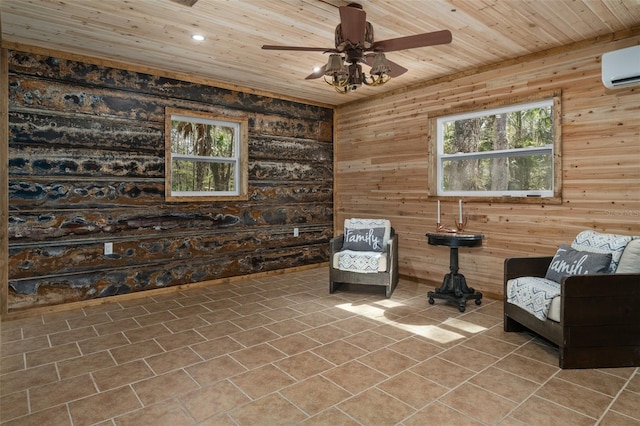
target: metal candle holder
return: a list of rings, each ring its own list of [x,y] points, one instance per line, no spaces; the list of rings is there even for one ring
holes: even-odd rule
[[[459,233],[463,232],[465,227],[466,227],[468,221],[468,217],[464,217],[463,222],[455,221],[455,228],[453,227],[448,227],[443,225],[439,222],[437,222],[436,226],[437,232],[446,233]]]

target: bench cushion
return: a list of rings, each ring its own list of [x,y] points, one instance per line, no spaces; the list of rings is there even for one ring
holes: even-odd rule
[[[333,268],[345,271],[349,271],[361,273],[368,273],[387,272],[387,253],[361,251],[341,250],[343,251],[336,252],[332,260]]]
[[[601,233],[590,230],[586,230],[579,233],[572,242],[571,247],[576,250],[585,251],[596,253],[611,253],[612,257],[607,273],[615,273],[622,254],[628,243],[635,237],[605,233]]]
[[[520,277],[507,281],[507,302],[514,304],[526,310],[539,319],[544,321],[548,316],[553,299],[560,295],[561,287],[559,283],[542,277]]]

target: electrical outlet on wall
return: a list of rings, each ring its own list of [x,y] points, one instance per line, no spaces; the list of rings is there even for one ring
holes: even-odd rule
[[[299,235],[299,227],[298,229],[297,227],[293,229],[293,235],[294,237],[298,237]]]
[[[109,255],[113,254],[113,243],[111,242],[105,242],[104,245],[104,255]]]

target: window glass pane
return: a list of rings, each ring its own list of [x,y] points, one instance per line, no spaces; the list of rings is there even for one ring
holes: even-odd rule
[[[474,159],[449,159],[443,160],[443,190],[448,191],[549,191],[553,189],[553,170],[551,153],[538,155]]]
[[[234,141],[234,128],[228,126],[198,122],[176,120],[172,120],[171,124],[172,132],[172,152],[176,154],[215,157],[232,158],[236,156],[236,147]]]
[[[196,191],[234,191],[235,164],[230,162],[211,162],[187,160],[178,160],[174,159],[171,166],[172,174],[171,186],[173,191],[177,192]]]
[[[437,118],[438,158],[438,193],[444,195],[459,193],[491,196],[500,195],[510,191],[517,192],[519,196],[541,196],[553,196],[554,186],[554,153],[556,138],[554,134],[553,111],[553,99],[534,102]]]
[[[552,105],[547,106],[504,112],[469,118],[455,119],[443,122],[444,154],[466,153],[519,148],[553,145]]]

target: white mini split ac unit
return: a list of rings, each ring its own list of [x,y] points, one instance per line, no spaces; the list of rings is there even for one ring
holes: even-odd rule
[[[614,51],[603,54],[601,63],[602,69],[602,80],[605,87],[610,88],[620,88],[640,84],[640,45],[634,46]]]

